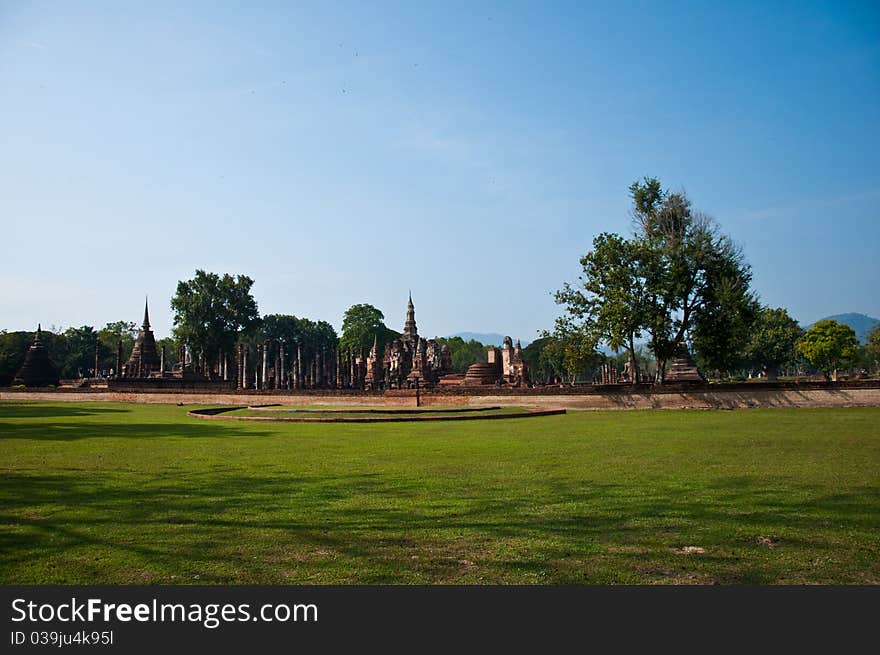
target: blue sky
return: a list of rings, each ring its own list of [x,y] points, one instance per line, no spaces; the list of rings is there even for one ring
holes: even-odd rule
[[[0,3],[0,185],[4,270],[0,294],[0,328],[21,329],[139,320],[145,293],[158,334],[171,330],[170,298],[178,281],[201,269],[250,275],[261,313],[290,313],[339,324],[352,303],[369,302],[384,310],[389,327],[402,328],[407,291],[412,290],[421,332],[430,337],[464,330],[501,332],[530,340],[558,314],[550,293],[578,275],[578,260],[599,231],[630,232],[628,184],[647,174],[688,193],[696,207],[715,217],[745,251],[762,301],[788,310],[803,322],[850,310],[880,316],[877,286],[880,251],[880,7],[875,3],[344,3]]]

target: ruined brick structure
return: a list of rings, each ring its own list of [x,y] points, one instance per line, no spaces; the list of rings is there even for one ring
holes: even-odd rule
[[[157,350],[157,346],[153,332],[150,328],[148,309],[148,305],[145,300],[145,308],[143,322],[128,361],[121,370],[122,377],[133,378],[143,378],[148,377],[155,372],[161,373],[162,360]]]
[[[684,343],[681,343],[665,374],[664,382],[673,384],[690,383],[702,383],[706,381],[699,372],[693,359]]]
[[[476,362],[468,368],[461,385],[466,387],[492,385],[498,386],[509,385],[517,387],[529,385],[528,367],[522,357],[522,348],[519,340],[513,345],[511,337],[505,336],[500,350],[494,346],[489,346],[487,350],[487,362]]]
[[[420,387],[430,388],[438,384],[440,377],[451,371],[451,354],[447,346],[438,344],[434,339],[426,339],[418,335],[414,306],[411,295],[408,299],[405,324],[402,335],[387,345],[380,357],[376,342],[365,362],[365,389],[392,389]]]
[[[12,382],[17,385],[21,384],[30,387],[36,387],[52,385],[59,386],[59,374],[57,369],[51,361],[41,338],[41,327],[39,324],[33,342],[25,354],[24,362]]]

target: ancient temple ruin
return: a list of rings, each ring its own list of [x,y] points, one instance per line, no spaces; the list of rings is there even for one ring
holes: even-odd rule
[[[435,339],[426,339],[418,335],[414,305],[410,294],[408,300],[403,335],[387,344],[380,356],[375,339],[373,348],[366,360],[365,387],[371,389],[392,389],[421,387],[430,388],[437,385],[442,376],[451,372],[452,364],[451,353],[446,344],[440,345]]]
[[[142,378],[149,377],[155,372],[161,372],[163,363],[157,350],[157,346],[153,332],[150,328],[148,308],[148,302],[145,300],[145,306],[143,322],[127,363],[122,368],[122,376],[129,378]]]
[[[665,373],[664,380],[665,383],[675,383],[679,384],[686,383],[703,383],[705,380],[698,370],[696,365],[686,345],[682,342],[678,347],[675,355]]]
[[[13,380],[13,384],[22,384],[29,387],[36,387],[54,385],[59,385],[59,376],[57,368],[51,361],[41,338],[41,328],[39,324],[33,342],[25,354],[24,362]]]
[[[487,350],[487,362],[478,362],[470,366],[460,384],[464,386],[507,385],[518,386],[525,386],[529,384],[528,368],[522,357],[522,348],[519,339],[514,346],[511,337],[505,336],[500,350],[494,346],[489,346]]]

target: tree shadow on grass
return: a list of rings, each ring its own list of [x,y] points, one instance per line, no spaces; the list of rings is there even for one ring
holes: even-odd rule
[[[591,558],[614,563],[621,575],[671,570],[670,560],[698,571],[708,579],[726,582],[773,583],[780,573],[762,560],[770,552],[750,541],[759,535],[784,535],[783,545],[816,557],[830,554],[839,560],[858,560],[864,544],[840,551],[843,535],[869,535],[880,530],[880,489],[828,494],[826,488],[790,487],[790,494],[739,478],[715,482],[711,501],[699,500],[685,489],[658,487],[640,495],[619,484],[554,484],[537,493],[508,488],[458,494],[434,488],[420,478],[392,479],[378,472],[335,475],[293,475],[281,470],[244,475],[232,465],[200,473],[176,470],[151,478],[91,472],[87,475],[34,475],[14,471],[0,479],[0,582],[40,583],[18,572],[40,561],[70,562],[73,581],[83,582],[82,550],[131,561],[131,567],[151,571],[159,581],[167,581],[171,572],[204,571],[201,582],[258,583],[281,580],[279,570],[299,567],[316,574],[331,565],[350,582],[406,581],[408,576],[457,576],[479,564],[488,567],[497,579],[523,580],[523,576],[553,569],[567,581],[566,567],[583,567]],[[673,555],[673,548],[692,544],[707,547],[708,554],[689,558]],[[132,582],[94,566],[94,583]],[[756,554],[752,560],[743,562],[743,552]],[[345,565],[331,564],[338,557]]]
[[[249,428],[236,430],[234,426],[201,423],[197,424],[188,423],[184,420],[180,423],[114,423],[110,424],[92,423],[52,423],[48,422],[20,424],[5,422],[0,425],[0,441],[14,439],[52,441],[73,441],[86,439],[103,438],[148,439],[153,438],[197,438],[260,437],[271,435],[269,431]]]
[[[50,441],[71,441],[95,438],[121,438],[134,439],[179,437],[188,438],[259,437],[269,435],[270,431],[249,424],[241,425],[236,423],[199,421],[187,416],[185,410],[181,409],[178,422],[127,422],[123,416],[113,420],[89,420],[89,417],[100,417],[105,414],[132,413],[131,409],[68,407],[64,406],[37,407],[0,405],[0,441],[14,439]],[[33,419],[58,419],[54,420],[37,420]]]
[[[52,405],[31,403],[0,403],[0,420],[15,419],[20,419],[74,417],[83,417],[109,414],[130,413],[132,409],[122,408],[87,407],[71,404],[65,404],[61,403]]]

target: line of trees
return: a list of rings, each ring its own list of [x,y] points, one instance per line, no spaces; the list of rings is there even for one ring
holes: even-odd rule
[[[97,375],[109,375],[115,368],[118,343],[122,341],[124,357],[130,353],[137,331],[135,324],[127,321],[115,321],[107,324],[101,329],[86,325],[78,327],[72,327],[62,331],[43,330],[42,339],[51,359],[56,365],[62,378],[92,377],[96,375],[96,353],[97,357]],[[9,385],[23,362],[25,353],[34,340],[34,332],[26,331],[4,332],[0,333],[0,386]],[[169,348],[169,361],[173,364],[176,348]],[[163,339],[159,344],[165,343],[167,347],[175,342],[171,339]]]
[[[785,309],[762,306],[751,287],[752,275],[741,249],[724,233],[714,219],[694,209],[686,193],[665,191],[657,178],[645,178],[629,186],[633,232],[628,238],[609,232],[595,236],[592,249],[580,259],[582,271],[576,284],[566,283],[554,296],[564,311],[551,330],[525,350],[534,371],[572,380],[589,379],[608,358],[596,350],[603,343],[615,354],[622,353],[631,370],[649,370],[657,382],[662,384],[669,361],[687,346],[702,369],[724,378],[743,371],[758,372],[774,380],[782,367],[807,365],[833,378],[840,367],[877,367],[873,347],[860,348],[851,327],[828,320],[818,323],[805,333]]]
[[[711,218],[693,209],[685,193],[665,191],[655,177],[631,184],[633,234],[628,238],[608,232],[594,237],[592,250],[581,258],[582,273],[575,284],[566,283],[554,296],[565,311],[553,328],[522,351],[534,379],[592,380],[602,365],[613,360],[618,369],[640,370],[662,383],[667,364],[687,344],[702,370],[719,377],[759,373],[772,381],[783,371],[817,370],[834,380],[840,368],[880,369],[880,325],[871,333],[867,345],[861,347],[851,327],[831,321],[821,321],[805,332],[785,309],[762,306],[751,289],[751,271],[740,250]],[[307,360],[319,353],[367,354],[376,339],[380,350],[401,334],[385,326],[383,312],[369,304],[354,304],[345,313],[340,336],[329,323],[287,314],[260,315],[251,291],[254,280],[244,275],[221,275],[197,269],[193,278],[179,282],[170,304],[174,312],[172,336],[157,341],[166,351],[166,366],[176,364],[183,343],[204,358],[209,369],[239,344],[269,343],[271,359],[284,346],[291,357],[296,347]],[[72,327],[59,333],[44,331],[43,340],[63,379],[108,374],[115,368],[117,347],[121,341],[126,360],[138,331],[134,322],[115,321],[98,330],[91,326]],[[9,384],[20,367],[34,332],[0,332],[0,385]],[[454,337],[436,339],[451,350],[454,372],[464,373],[471,364],[486,359],[486,345]],[[605,344],[613,354],[599,353],[599,344]]]
[[[197,270],[193,279],[179,282],[171,304],[174,314],[174,344],[188,343],[194,353],[203,353],[208,365],[212,366],[225,353],[230,354],[237,343],[258,344],[269,340],[269,360],[275,359],[279,348],[285,347],[290,357],[298,347],[306,362],[320,352],[327,356],[335,350],[345,354],[367,355],[376,340],[380,352],[401,334],[385,325],[383,312],[369,303],[353,304],[343,315],[342,332],[339,337],[329,323],[286,314],[274,314],[261,317],[251,291],[253,280],[246,276],[223,275]],[[476,341],[466,342],[457,337],[437,340],[448,345],[452,355],[454,372],[464,372],[470,364],[486,359],[486,346]]]
[[[371,304],[355,304],[345,312],[340,336],[329,322],[286,314],[271,314],[261,317],[252,292],[254,282],[249,276],[221,274],[197,270],[191,279],[179,281],[171,301],[173,316],[172,336],[157,340],[158,347],[165,346],[166,364],[169,368],[178,362],[181,348],[188,345],[195,359],[203,355],[207,370],[214,368],[223,356],[232,354],[237,344],[255,345],[269,343],[269,361],[273,361],[283,347],[288,357],[293,357],[298,349],[306,362],[320,354],[328,356],[337,349],[344,354],[367,355],[376,338],[381,353],[388,343],[401,335],[385,325],[383,313]],[[98,330],[91,326],[71,328],[57,334],[50,331],[43,331],[43,340],[62,377],[67,379],[96,376],[95,355],[98,355],[97,375],[108,375],[115,371],[118,343],[122,343],[123,360],[128,359],[138,332],[136,324],[129,321],[115,321]],[[23,362],[24,355],[34,338],[34,332],[0,332],[0,385],[9,385]],[[454,371],[463,373],[469,365],[486,359],[486,348],[482,343],[455,338],[438,340],[448,345],[452,354]]]

